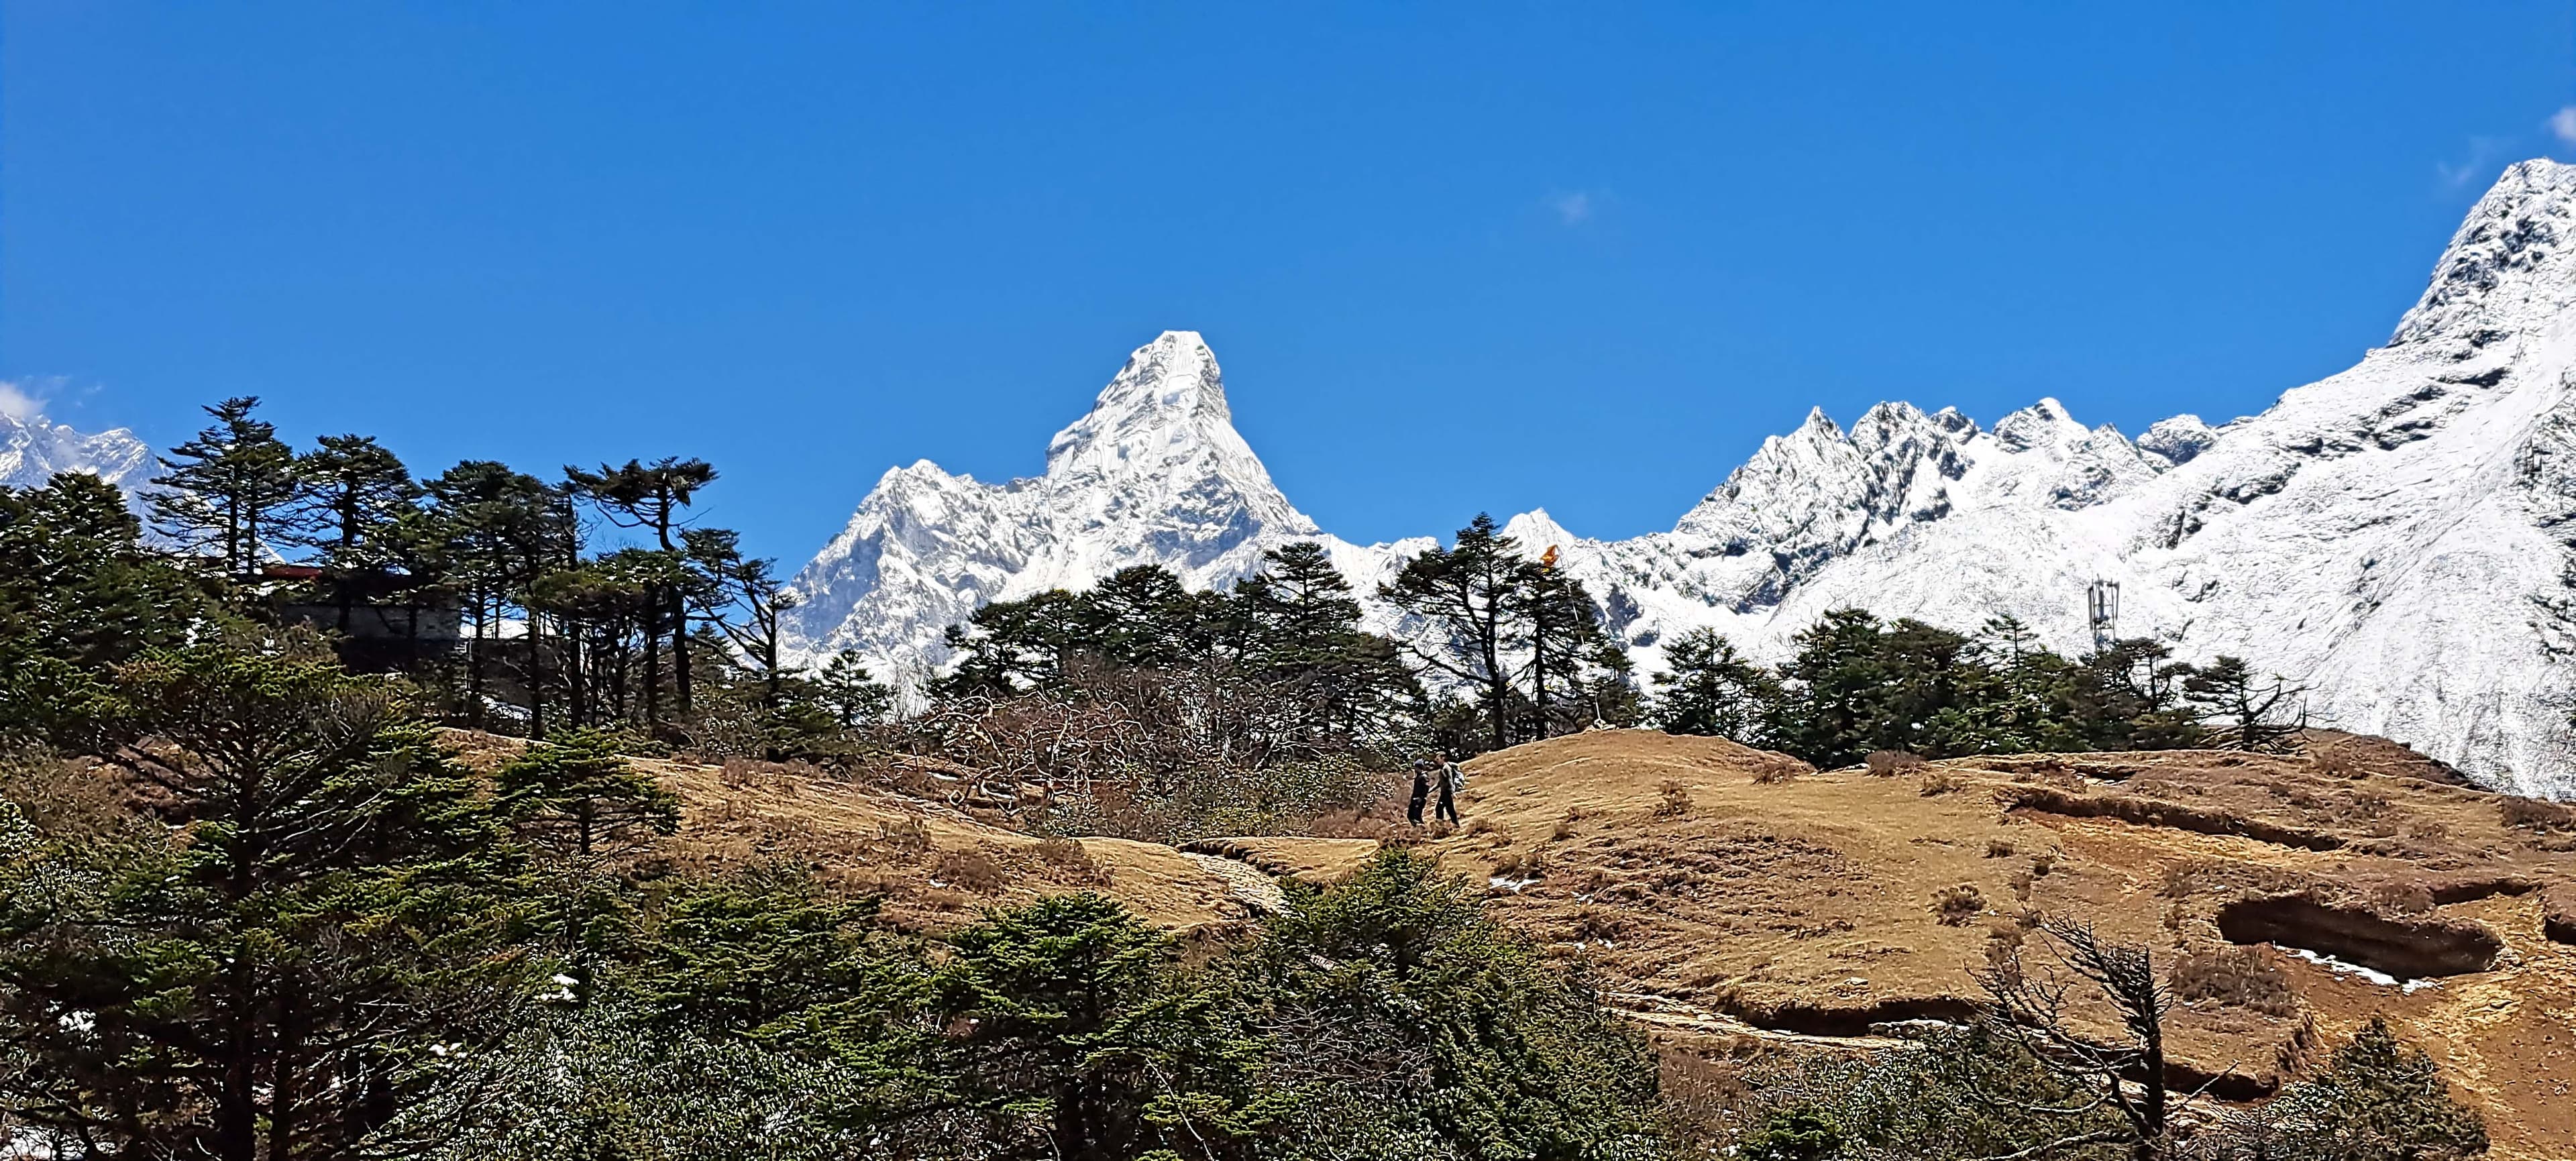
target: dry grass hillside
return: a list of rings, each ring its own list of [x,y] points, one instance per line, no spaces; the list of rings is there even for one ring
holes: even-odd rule
[[[1470,763],[1465,831],[1431,845],[1488,878],[1496,908],[1540,941],[1595,961],[1629,1008],[1666,1027],[1723,1031],[1738,1025],[1831,1038],[1865,1034],[1874,1022],[1966,1014],[1990,945],[2019,938],[2027,915],[2076,914],[2124,940],[2152,944],[2188,999],[2169,1041],[2190,1072],[2237,1074],[2218,1088],[2244,1098],[2270,1091],[2374,1014],[2385,1014],[2440,1058],[2466,1096],[2490,1112],[2500,1157],[2576,1157],[2576,920],[2576,813],[2389,771],[2395,763],[2353,760],[2330,738],[2307,758],[2212,752],[2011,756],[1825,772],[1723,741],[1619,730],[1520,746]],[[1295,840],[1265,840],[1263,854],[1283,865],[1297,860]],[[2334,957],[2323,965],[2284,948]]]
[[[2576,1157],[2576,812],[2449,783],[2448,772],[2380,739],[2312,736],[2308,757],[2196,752],[1991,757],[1827,771],[1720,740],[1609,730],[1521,746],[1469,762],[1464,829],[1418,836],[1450,866],[1487,884],[1494,912],[1560,956],[1590,960],[1613,1000],[1689,1052],[1742,1055],[1785,1043],[1866,1047],[1874,1023],[1967,1015],[1979,992],[1970,973],[2041,914],[2082,916],[2117,938],[2152,945],[2186,1000],[2169,1038],[2185,1074],[2226,1075],[2216,1092],[2250,1099],[2292,1078],[2375,1013],[2439,1057],[2466,1098],[2488,1111],[2499,1158]],[[1151,920],[1182,933],[1218,932],[1277,902],[1276,875],[1328,881],[1371,855],[1376,839],[1243,838],[1171,847],[1116,839],[1042,840],[943,803],[935,774],[869,786],[776,768],[650,763],[687,803],[684,826],[655,856],[705,870],[784,859],[850,888],[883,892],[896,922],[932,929],[965,921],[983,906],[1087,887],[1115,894]],[[489,760],[512,743],[471,738]]]
[[[657,844],[651,856],[681,871],[718,872],[765,863],[801,866],[826,883],[854,892],[882,894],[886,918],[909,930],[938,930],[970,922],[986,908],[1084,889],[1114,894],[1139,916],[1183,934],[1232,926],[1278,902],[1278,886],[1268,877],[1236,860],[1119,838],[1043,839],[976,818],[931,796],[768,764],[705,765],[654,759],[635,759],[683,799],[682,829]],[[493,767],[524,744],[514,739],[456,732],[450,737],[474,765]]]

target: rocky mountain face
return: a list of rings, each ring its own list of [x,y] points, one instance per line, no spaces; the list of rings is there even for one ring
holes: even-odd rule
[[[1136,350],[1085,416],[1053,437],[1044,476],[997,484],[948,473],[926,460],[886,472],[845,527],[795,578],[794,588],[807,602],[790,614],[794,655],[812,658],[857,648],[878,674],[909,683],[927,677],[948,659],[940,636],[986,602],[1021,598],[1056,587],[1079,589],[1132,564],[1163,564],[1195,587],[1224,586],[1258,569],[1263,552],[1294,541],[1321,541],[1354,576],[1374,576],[1400,546],[1358,548],[1331,537],[1289,503],[1232,425],[1220,369],[1199,334],[1175,330]]]
[[[43,486],[54,474],[66,471],[85,471],[130,491],[155,475],[155,461],[151,450],[126,429],[113,429],[95,434],[85,434],[36,414],[19,417],[0,411],[0,486],[28,488]]]
[[[2234,653],[2308,687],[2315,723],[2400,739],[2501,788],[2576,794],[2569,716],[2576,699],[2576,311],[2576,168],[2540,159],[2512,166],[2470,213],[2391,341],[2342,374],[2290,391],[2264,413],[2216,427],[2178,415],[2131,439],[2109,426],[2087,427],[2049,398],[1984,427],[1955,411],[1882,403],[1845,430],[1817,411],[1797,431],[1771,439],[1668,531],[1616,542],[1580,538],[1540,511],[1513,517],[1508,528],[1533,555],[1553,546],[1649,674],[1672,634],[1714,626],[1755,657],[1776,658],[1825,610],[1851,605],[1970,631],[1994,614],[2014,614],[2071,653],[2089,646],[2086,589],[2099,580],[2120,584],[2119,634],[2166,638],[2185,658]],[[1197,334],[1171,331],[1136,352],[1084,418],[1055,437],[1045,476],[995,485],[945,473],[926,461],[887,473],[844,530],[797,578],[796,644],[806,657],[856,647],[894,677],[915,681],[944,662],[939,634],[983,602],[1089,583],[1131,563],[1165,563],[1195,586],[1223,585],[1251,571],[1268,547],[1318,539],[1364,592],[1429,540],[1360,547],[1331,538],[1285,500],[1229,422],[1217,364]]]

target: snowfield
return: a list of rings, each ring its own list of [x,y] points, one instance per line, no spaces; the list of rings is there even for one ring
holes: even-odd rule
[[[2471,212],[2390,341],[2344,373],[2288,392],[2264,413],[2214,428],[2178,415],[2131,439],[2109,426],[2087,427],[2049,398],[1984,427],[1955,411],[1882,403],[1845,430],[1817,411],[1795,432],[1773,437],[1668,531],[1615,542],[1582,538],[1538,510],[1511,518],[1509,530],[1533,556],[1554,546],[1648,675],[1659,665],[1661,642],[1692,626],[1713,626],[1758,659],[1783,657],[1792,635],[1831,608],[1854,606],[1965,630],[2009,612],[2070,654],[2090,647],[2084,593],[2095,580],[2121,584],[2120,635],[2165,638],[2186,659],[2232,653],[2308,687],[2312,722],[2399,739],[2501,788],[2565,798],[2576,792],[2569,722],[2576,691],[2576,410],[2568,396],[2576,362],[2576,168],[2541,159],[2512,166]],[[947,661],[940,635],[985,602],[1086,585],[1130,564],[1165,564],[1195,587],[1222,586],[1256,569],[1262,552],[1297,539],[1321,541],[1359,590],[1371,592],[1430,537],[1362,547],[1333,538],[1287,501],[1231,424],[1218,364],[1197,333],[1170,331],[1135,351],[1086,416],[1054,437],[1044,476],[995,484],[949,474],[926,461],[887,472],[838,536],[799,573],[791,639],[801,659],[857,648],[881,674],[912,684]],[[1401,634],[1412,628],[1376,607],[1373,626]]]

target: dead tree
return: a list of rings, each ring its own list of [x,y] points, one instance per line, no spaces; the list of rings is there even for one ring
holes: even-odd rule
[[[2039,1066],[2091,1100],[2067,1106],[2042,1106],[1984,1093],[1978,1096],[1994,1104],[2044,1116],[2086,1117],[2106,1109],[2120,1114],[2121,1127],[2078,1132],[1988,1161],[2028,1161],[2085,1145],[2127,1143],[2137,1161],[2168,1158],[2174,1114],[2208,1089],[2208,1085],[2178,1101],[2171,1099],[2165,1086],[2163,1023],[2173,1000],[2158,976],[2149,947],[2101,939],[2091,924],[2063,917],[2043,921],[2038,928],[2040,955],[2026,951],[2032,940],[2003,951],[1976,977],[1988,996],[1985,1020],[1992,1029],[2025,1051]],[[2119,1036],[2105,1041],[2076,1030],[2075,1009],[2105,1004],[2118,1021]]]

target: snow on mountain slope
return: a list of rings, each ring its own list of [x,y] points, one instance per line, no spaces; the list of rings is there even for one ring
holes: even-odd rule
[[[948,658],[940,636],[982,604],[1062,587],[1079,589],[1133,564],[1164,564],[1195,587],[1221,586],[1257,570],[1263,552],[1297,540],[1319,540],[1354,579],[1377,578],[1400,546],[1361,549],[1328,536],[1286,500],[1231,423],[1222,377],[1212,353],[1195,332],[1172,331],[1137,349],[1084,417],[1054,436],[1044,476],[996,484],[947,473],[927,461],[887,472],[844,529],[793,581],[807,603],[790,613],[791,655],[812,658],[856,648],[880,674],[909,683],[927,676]]]
[[[0,410],[0,485],[25,488],[41,487],[57,472],[85,471],[130,491],[155,474],[151,450],[123,428],[88,435],[46,419],[42,414],[13,415]]]
[[[2267,412],[2213,429],[2190,415],[2159,421],[2134,441],[2045,399],[1984,429],[1960,413],[1881,403],[1844,431],[1819,411],[1795,432],[1772,438],[1669,531],[1617,542],[1581,539],[1535,511],[1508,524],[1532,555],[1554,546],[1649,674],[1672,634],[1712,626],[1759,659],[1784,656],[1794,634],[1829,609],[1853,605],[1969,631],[1994,614],[2015,614],[2067,651],[2086,648],[2085,587],[2099,579],[2122,585],[2121,635],[2168,638],[2185,658],[2233,653],[2309,686],[2316,722],[2395,737],[2507,788],[2576,795],[2568,719],[2576,694],[2576,311],[2576,168],[2542,160],[2512,166],[2470,214],[2391,341],[2342,374],[2289,392]],[[841,534],[799,577],[798,644],[808,656],[856,647],[893,675],[914,680],[940,665],[939,632],[984,601],[1085,584],[1130,563],[1166,563],[1195,585],[1222,585],[1254,568],[1261,550],[1295,539],[1320,539],[1364,592],[1429,541],[1360,547],[1326,536],[1283,498],[1230,424],[1215,361],[1195,335],[1175,331],[1138,350],[1085,418],[1056,437],[1045,476],[997,486],[947,474],[926,462],[888,473]]]

